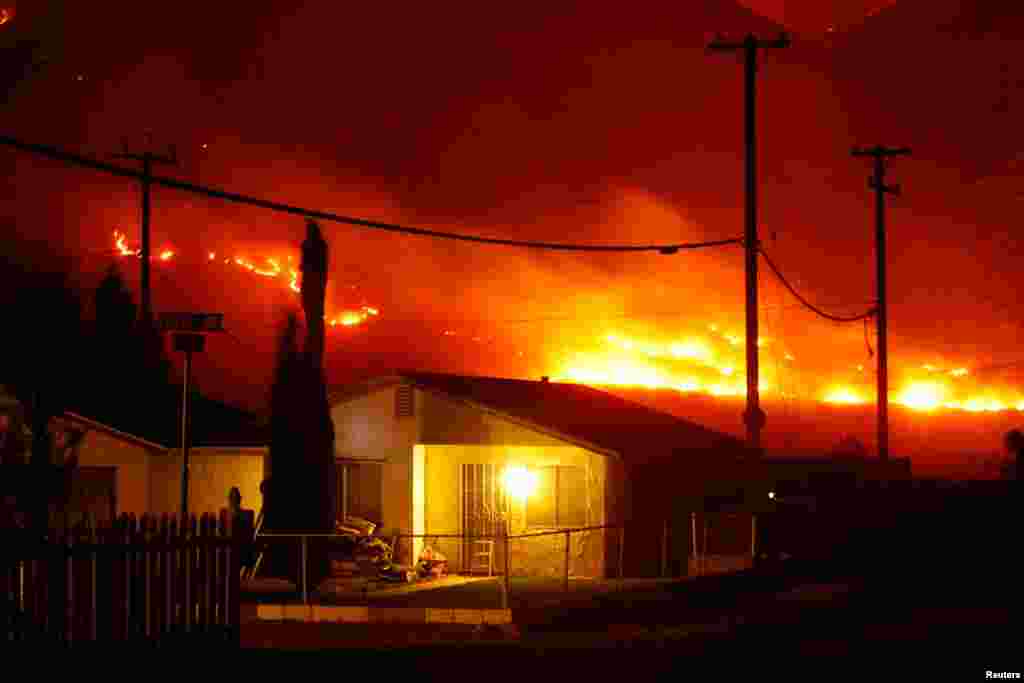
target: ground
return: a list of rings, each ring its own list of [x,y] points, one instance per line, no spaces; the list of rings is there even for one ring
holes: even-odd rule
[[[1021,671],[1016,632],[1011,629],[1012,592],[997,584],[978,581],[983,577],[940,575],[902,579],[878,574],[870,578],[804,571],[781,576],[694,580],[668,585],[631,585],[627,590],[585,595],[579,590],[563,609],[548,607],[531,610],[512,602],[515,631],[455,626],[394,627],[328,624],[259,624],[243,629],[243,646],[285,649],[367,648],[400,647],[405,654],[427,656],[443,667],[457,652],[449,647],[474,646],[471,651],[484,657],[500,656],[514,660],[542,651],[552,656],[588,650],[586,661],[575,660],[578,670],[643,664],[663,671],[678,656],[704,655],[705,664],[719,659],[722,668],[759,666],[784,674],[798,663],[807,667],[811,655],[841,656],[844,670],[860,666],[883,676],[895,668],[919,672],[942,670],[946,675],[961,666],[966,674],[983,677],[986,670]],[[481,582],[439,591],[431,599],[469,601],[492,596],[493,585]],[[534,603],[556,599],[558,587],[521,584],[518,593]],[[428,598],[428,593],[402,596],[401,606],[412,606]]]

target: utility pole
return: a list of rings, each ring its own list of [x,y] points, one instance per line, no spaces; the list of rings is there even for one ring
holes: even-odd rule
[[[868,187],[875,190],[876,206],[876,236],[877,300],[876,315],[878,352],[877,357],[877,404],[878,456],[883,461],[887,461],[889,456],[888,439],[889,434],[888,419],[888,357],[887,334],[887,293],[886,270],[885,194],[900,195],[900,185],[885,185],[886,159],[893,156],[902,156],[911,154],[909,148],[887,148],[880,145],[870,148],[853,148],[852,155],[856,157],[871,157],[873,161],[873,174],[868,181]]]
[[[146,135],[147,144],[145,151],[138,153],[124,153],[116,157],[136,161],[142,164],[142,176],[140,180],[141,194],[141,275],[140,280],[142,321],[149,327],[153,322],[153,314],[150,278],[150,267],[151,253],[150,230],[152,168],[153,164],[175,165],[177,161],[175,149],[171,147],[167,155],[156,155],[150,149],[153,143],[151,134]]]
[[[748,446],[756,452],[761,451],[761,432],[767,419],[760,405],[758,338],[758,285],[757,270],[759,245],[757,219],[756,132],[756,90],[757,56],[759,48],[784,48],[790,45],[789,37],[784,34],[774,40],[760,40],[750,34],[741,42],[728,42],[716,38],[707,48],[712,51],[744,51],[745,95],[745,233],[746,349],[747,405],[744,415]]]

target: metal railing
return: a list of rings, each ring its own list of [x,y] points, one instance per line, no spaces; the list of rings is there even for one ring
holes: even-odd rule
[[[627,579],[627,528],[631,523],[530,531],[511,535],[502,534],[426,533],[375,534],[370,537],[392,544],[394,553],[414,567],[419,558],[411,553],[418,540],[445,554],[450,567],[456,567],[459,574],[472,574],[474,568],[469,550],[475,541],[492,540],[496,559],[493,570],[500,578],[502,608],[508,608],[512,576],[560,578],[561,591],[570,592],[573,578],[612,580],[612,586],[621,587]],[[637,543],[646,546],[646,555],[630,563],[646,565],[648,578],[672,579],[685,575],[702,575],[740,569],[750,566],[756,553],[757,535],[756,517],[752,516],[748,533],[749,547],[733,553],[713,552],[715,538],[722,533],[711,514],[692,513],[687,521],[689,528],[684,531],[690,542],[684,546],[673,535],[681,532],[665,519],[655,531],[645,524],[642,534],[633,532]],[[305,605],[310,603],[309,561],[311,540],[353,538],[348,534],[332,532],[304,533],[271,532],[258,534],[257,541],[298,540],[299,563],[296,589]],[[685,546],[684,558],[674,551]]]

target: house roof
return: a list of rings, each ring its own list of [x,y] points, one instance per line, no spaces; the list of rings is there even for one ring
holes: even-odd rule
[[[181,415],[180,392],[175,392],[177,396],[148,396],[142,401],[97,402],[91,405],[86,401],[79,401],[69,412],[108,427],[116,431],[167,449],[179,447],[180,443]],[[191,445],[195,447],[254,447],[265,446],[269,441],[268,426],[256,416],[244,410],[204,397],[193,397],[189,405],[190,415]]]
[[[332,394],[333,400],[344,400],[393,383],[402,382],[489,410],[545,432],[554,433],[567,440],[615,453],[634,464],[696,451],[727,451],[738,455],[746,450],[744,443],[733,437],[590,387],[577,384],[430,373],[400,372],[394,375],[375,379]]]

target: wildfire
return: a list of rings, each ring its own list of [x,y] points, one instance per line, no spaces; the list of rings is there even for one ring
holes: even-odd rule
[[[0,8],[0,27],[10,22],[14,17],[14,8]]]
[[[370,318],[379,314],[378,310],[371,307],[365,306],[357,311],[347,311],[333,318],[329,319],[329,325],[333,327],[338,325],[347,326],[353,326],[358,325]]]
[[[862,395],[853,389],[846,387],[834,387],[822,398],[827,403],[851,405],[857,405],[864,404],[866,401]]]
[[[562,360],[559,371],[550,375],[557,380],[606,387],[636,387],[704,394],[719,397],[743,397],[746,392],[746,381],[741,354],[742,337],[732,332],[720,332],[718,325],[709,325],[710,334],[685,336],[675,340],[653,340],[610,333],[602,337],[603,346],[600,350],[576,354]],[[890,403],[921,412],[948,410],[970,412],[1024,411],[1024,400],[1000,396],[991,392],[971,395],[962,384],[970,373],[966,367],[942,368],[933,363],[920,366],[890,395]],[[873,387],[864,386],[856,381],[827,384],[820,396],[821,402],[837,405],[863,406],[873,402]],[[790,398],[792,394],[775,389],[773,377],[761,377],[760,389],[767,397]],[[795,357],[787,351],[781,349],[778,354],[791,367],[795,365]],[[866,367],[857,364],[856,372],[862,377]],[[759,345],[764,347],[769,340],[761,339]],[[770,363],[761,370],[772,372]],[[446,329],[445,336],[455,334]]]
[[[223,258],[223,264],[236,266],[256,275],[274,279],[282,278],[286,271],[278,258],[266,257],[256,261],[243,256],[237,256],[233,258]],[[371,318],[379,315],[379,309],[367,305],[355,310],[344,310],[325,317],[331,327],[341,326],[352,327],[359,325]],[[141,250],[128,247],[126,234],[115,230],[113,234],[116,253],[121,256],[141,257]],[[298,270],[291,266],[292,257],[288,256],[289,265],[287,269],[288,287],[292,292],[301,293]],[[167,247],[158,251],[158,260],[166,262],[172,260],[178,253],[171,248]],[[217,261],[216,252],[208,251],[206,260],[208,263]]]

